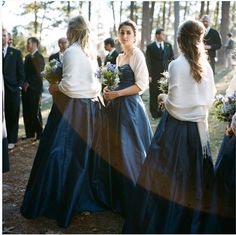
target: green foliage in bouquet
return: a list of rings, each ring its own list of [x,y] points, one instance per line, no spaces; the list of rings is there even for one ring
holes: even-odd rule
[[[217,95],[214,102],[215,114],[215,115],[219,121],[227,122],[231,122],[232,118],[236,111],[236,91],[233,95],[226,97],[225,97],[222,95]]]
[[[51,84],[56,84],[60,82],[62,78],[62,63],[58,61],[55,59],[54,59],[50,61],[45,65],[45,68],[43,72],[40,74]]]
[[[159,87],[162,93],[166,94],[168,93],[168,89],[169,81],[168,83],[169,78],[169,74],[168,71],[164,71],[162,74],[161,72],[162,76],[158,82]]]

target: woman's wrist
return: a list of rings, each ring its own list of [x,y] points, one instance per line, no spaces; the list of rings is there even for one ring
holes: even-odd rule
[[[118,90],[117,92],[116,90],[117,96],[117,98],[123,96],[122,94],[122,90]]]

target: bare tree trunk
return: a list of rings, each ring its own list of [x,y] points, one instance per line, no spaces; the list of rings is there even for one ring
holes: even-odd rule
[[[120,1],[120,18],[119,23],[121,23],[122,15],[122,11],[123,7],[122,9],[123,3],[124,2]]]
[[[135,15],[134,16],[134,21],[137,25],[138,17],[138,3],[136,2],[134,7],[134,11]]]
[[[160,27],[161,27],[162,23],[161,25],[161,14],[158,14],[157,19],[157,26]],[[163,12],[162,11],[161,7],[162,8],[161,2],[157,2],[157,5],[159,5],[159,12]]]
[[[135,5],[135,1],[131,1],[130,6],[130,19],[134,21],[134,13]]]
[[[164,1],[163,4],[163,11],[162,22],[162,26],[164,30],[165,28],[165,21],[166,7],[166,1]]]
[[[236,2],[233,3],[232,12],[232,16],[231,21],[233,24],[236,20]]]
[[[88,4],[88,18],[90,22],[91,19],[91,1],[89,1]]]
[[[111,4],[113,16],[113,31],[116,36],[116,23],[115,14],[114,3],[115,2],[111,1]]]
[[[41,39],[43,27],[44,20],[46,16],[47,4],[45,1],[43,4],[44,13],[43,14],[42,20],[40,25],[39,40],[41,43]]]
[[[37,36],[38,28],[38,20],[37,22],[38,18],[37,13],[38,15],[37,3],[35,0],[34,2],[35,7],[34,12],[34,32],[35,36]]]
[[[70,18],[71,8],[70,1],[67,1],[67,14],[68,22]]]
[[[205,6],[205,2],[203,1],[201,1],[201,5],[199,18],[200,18],[204,15],[205,11],[204,12]]]
[[[214,13],[214,28],[218,29],[216,28],[218,28],[219,16],[219,8],[220,4],[219,6],[219,1],[217,1]]]
[[[174,25],[174,52],[175,58],[178,54],[177,38],[177,32],[179,24],[180,18],[180,13],[179,15],[180,9],[179,1],[175,1],[174,4],[174,14],[175,18]]]
[[[206,14],[209,15],[209,7],[210,1],[207,1],[207,5]]]
[[[141,49],[144,49],[146,46],[148,32],[149,18],[149,1],[143,1],[142,18],[142,28],[141,45]]]
[[[80,1],[79,4],[79,14],[82,14],[83,1]]]
[[[149,32],[148,30],[149,33],[147,37],[147,40],[146,45],[150,43],[152,35],[153,23],[154,16],[155,4],[157,2],[153,1],[151,3],[151,9],[149,11],[149,30],[148,28]]]
[[[188,1],[185,2],[184,13],[184,20],[185,20],[189,6],[188,8]]]
[[[222,1],[221,10],[221,19],[220,32],[222,39],[222,43],[224,46],[227,36],[227,34],[229,31],[230,14],[230,1]],[[219,61],[219,63],[223,64],[224,62],[224,53],[223,46],[219,51],[219,57],[218,55]]]
[[[169,8],[168,14],[167,25],[167,29],[166,29],[167,31],[170,27],[171,18],[172,12],[172,2],[170,1],[168,2],[169,4],[168,10]]]

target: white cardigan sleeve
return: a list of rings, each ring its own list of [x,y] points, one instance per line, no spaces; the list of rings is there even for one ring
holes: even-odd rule
[[[234,94],[235,91],[236,93],[236,73],[230,82],[229,86],[226,91],[226,95],[229,96]]]
[[[234,133],[235,136],[236,134],[236,112],[232,118],[231,126],[232,130]]]
[[[149,75],[146,63],[145,58],[141,50],[137,48],[135,48],[133,52],[133,54],[130,59],[130,65],[134,73],[136,83],[135,81],[135,84],[142,90],[138,93],[141,94],[142,94],[147,88],[149,84]]]

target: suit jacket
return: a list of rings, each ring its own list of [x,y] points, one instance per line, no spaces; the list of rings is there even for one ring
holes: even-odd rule
[[[205,45],[210,45],[211,47],[212,48],[208,50],[208,54],[210,58],[211,56],[213,59],[216,55],[216,50],[220,49],[222,45],[221,37],[220,37],[219,33],[215,30],[211,28],[210,29],[207,35],[204,36],[204,41]]]
[[[109,62],[112,64],[116,64],[116,59],[118,55],[118,52],[115,50],[114,50],[111,55],[107,55],[105,58],[104,65],[105,65]]]
[[[21,87],[24,81],[24,69],[22,56],[21,52],[17,49],[10,47],[9,48],[8,46],[7,51],[5,58],[2,58],[3,60],[2,66],[3,64],[2,71],[4,79],[4,85],[7,93],[8,90],[9,91],[13,92],[20,91],[20,88],[18,87]]]
[[[43,83],[41,73],[44,69],[45,64],[43,56],[37,51],[34,55],[28,54],[25,59],[24,65],[25,75],[25,82],[29,83],[29,89],[30,89],[36,92],[41,93],[43,88]]]
[[[54,59],[55,59],[60,62],[63,62],[60,60],[59,53],[59,52],[56,53],[49,56],[49,61],[50,61]]]
[[[224,51],[225,51],[225,54],[229,54],[234,47],[234,40],[230,38],[230,39],[227,40]]]
[[[168,70],[168,66],[170,62],[174,59],[174,55],[171,44],[167,42],[164,42],[164,52],[161,53],[161,51],[157,46],[156,41],[153,42],[147,46],[146,55],[146,60],[149,73],[149,76],[155,78],[159,78],[161,73],[165,70]]]

